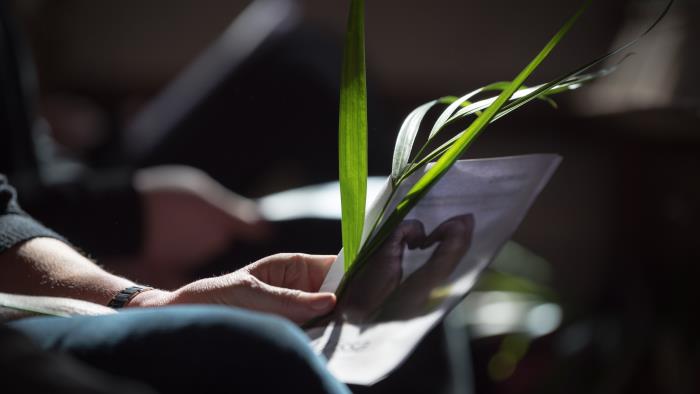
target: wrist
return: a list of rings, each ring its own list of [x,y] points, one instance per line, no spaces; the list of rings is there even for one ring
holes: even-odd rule
[[[141,292],[135,295],[124,307],[128,308],[139,307],[154,307],[163,306],[169,304],[172,297],[172,292],[163,290],[155,289],[150,290]]]

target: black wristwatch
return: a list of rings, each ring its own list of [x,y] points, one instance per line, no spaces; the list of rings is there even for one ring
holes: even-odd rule
[[[116,309],[122,308],[128,304],[136,295],[145,291],[154,289],[150,287],[135,286],[131,286],[122,290],[116,295],[111,299],[107,306]]]

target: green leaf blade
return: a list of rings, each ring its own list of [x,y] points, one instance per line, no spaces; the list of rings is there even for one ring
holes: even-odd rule
[[[339,175],[342,212],[342,238],[346,272],[354,261],[360,247],[364,222],[367,184],[367,104],[364,31],[364,0],[351,0],[343,60],[341,79],[339,129]]]
[[[424,117],[431,108],[438,103],[438,100],[434,100],[418,107],[409,114],[404,121],[401,127],[395,144],[392,165],[391,177],[394,182],[398,181],[403,172],[408,165],[409,158],[413,147],[418,130]]]
[[[468,107],[472,104],[469,100],[473,97],[485,91],[491,91],[498,90],[502,91],[510,85],[510,82],[506,81],[499,81],[480,88],[470,92],[452,102],[443,112],[438,118],[430,132],[428,139],[432,139],[450,120],[457,109],[461,107]]]

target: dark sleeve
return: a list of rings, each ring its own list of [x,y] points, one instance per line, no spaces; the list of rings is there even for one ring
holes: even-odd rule
[[[7,182],[5,176],[0,174],[0,253],[24,241],[39,237],[50,237],[66,241],[62,237],[27,215],[19,206],[17,202],[15,190]]]

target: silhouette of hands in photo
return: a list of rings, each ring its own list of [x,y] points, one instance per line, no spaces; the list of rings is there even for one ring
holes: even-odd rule
[[[350,322],[364,321],[376,311],[393,290],[399,285],[402,277],[402,265],[404,250],[407,245],[410,250],[421,247],[426,238],[425,231],[422,223],[417,220],[405,220],[400,224],[377,251],[370,258],[360,270],[347,289],[342,299],[341,310],[345,318]]]
[[[434,291],[447,284],[448,279],[471,246],[472,237],[474,229],[474,218],[472,214],[465,214],[450,218],[438,226],[425,240],[422,248],[426,248],[438,242],[438,244],[428,261],[407,278],[389,297],[376,318],[379,321],[403,320],[422,315],[432,307],[431,296]]]
[[[424,313],[429,304],[431,293],[444,284],[470,248],[474,226],[474,218],[472,214],[463,214],[451,218],[442,223],[426,236],[423,224],[417,220],[405,220],[366,263],[348,287],[339,304],[339,311],[349,323],[361,323],[371,321],[404,320]],[[410,251],[417,248],[424,249],[437,244],[429,259],[401,283],[403,273],[402,264],[406,245]]]

